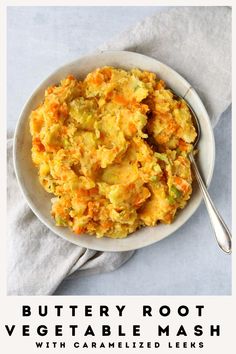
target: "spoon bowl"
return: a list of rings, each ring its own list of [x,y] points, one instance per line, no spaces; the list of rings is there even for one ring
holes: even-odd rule
[[[193,124],[195,128],[197,135],[193,145],[195,149],[200,139],[201,133],[201,129],[199,121],[197,116],[194,111],[190,105],[185,99],[185,98],[180,95],[177,95],[171,88],[170,90],[172,93],[174,98],[177,100],[181,99],[184,100],[189,109],[190,110],[193,122]]]

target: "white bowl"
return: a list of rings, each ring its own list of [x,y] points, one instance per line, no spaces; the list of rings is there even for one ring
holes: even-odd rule
[[[85,235],[78,236],[72,233],[68,228],[56,227],[53,220],[50,215],[51,203],[50,201],[51,197],[42,187],[39,183],[37,175],[37,170],[33,165],[31,158],[31,136],[29,130],[29,113],[43,100],[44,94],[44,90],[51,85],[57,83],[71,73],[78,78],[82,79],[90,72],[96,68],[107,65],[126,69],[130,69],[135,67],[157,73],[158,77],[164,80],[170,88],[185,98],[193,108],[199,119],[201,130],[201,139],[199,143],[198,165],[202,175],[207,185],[210,183],[213,172],[215,156],[215,146],[213,133],[210,121],[206,110],[202,102],[196,92],[186,80],[171,68],[164,64],[152,58],[136,53],[124,51],[107,51],[84,57],[65,65],[57,70],[39,85],[25,105],[19,118],[14,137],[14,160],[15,172],[22,191],[31,209],[40,220],[57,235],[77,245],[88,248],[103,251],[124,251],[136,249],[152,244],[170,235],[183,225],[197,209],[201,201],[201,194],[196,184],[194,182],[192,196],[184,209],[178,212],[176,217],[173,223],[169,225],[159,224],[154,227],[146,227],[139,230],[123,239],[97,238],[93,236]]]

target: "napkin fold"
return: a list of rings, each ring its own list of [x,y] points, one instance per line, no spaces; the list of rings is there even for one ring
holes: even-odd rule
[[[100,48],[102,50],[126,50],[139,52],[155,58],[169,65],[187,79],[199,94],[207,109],[214,127],[223,111],[231,104],[231,9],[227,7],[176,7],[159,12],[151,17],[147,18],[132,29],[125,32]],[[12,140],[9,140],[7,148],[8,160],[8,225],[7,254],[7,283],[8,295],[51,295],[65,277],[75,272],[87,275],[116,269],[129,259],[133,253],[129,252],[112,253],[106,252],[99,252],[76,246],[62,239],[54,234],[37,219],[25,202],[17,184],[14,172],[12,158]]]

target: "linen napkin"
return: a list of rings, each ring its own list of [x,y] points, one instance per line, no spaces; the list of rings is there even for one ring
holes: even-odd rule
[[[220,116],[227,108],[231,102],[231,8],[224,6],[203,6],[199,7],[191,6],[189,7],[174,7],[163,10],[139,23],[132,29],[128,30],[104,45],[98,49],[105,50],[126,50],[141,53],[152,57],[168,65],[174,69],[184,77],[198,93],[204,104],[210,117],[213,126],[215,126]]]
[[[136,26],[100,48],[100,50],[126,50],[139,52],[155,58],[169,65],[185,77],[198,92],[207,109],[214,126],[223,111],[227,108],[231,101],[231,10],[227,7],[178,7],[162,11],[151,17],[147,18]],[[56,236],[39,221],[26,204],[20,191],[15,178],[12,161],[12,140],[8,140],[8,227],[9,231],[7,248],[8,268],[7,281],[8,295],[49,295],[53,293],[63,279],[74,272],[85,275],[114,270],[120,266],[132,256],[132,252],[111,253],[107,252],[98,252],[76,246]]]

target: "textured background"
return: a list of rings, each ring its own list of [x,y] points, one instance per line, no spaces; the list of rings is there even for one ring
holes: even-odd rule
[[[8,73],[8,113],[7,117],[8,129],[8,136],[12,135],[21,109],[27,98],[41,81],[56,68],[67,62],[93,51],[114,36],[134,25],[145,17],[153,14],[158,11],[168,11],[166,7],[8,7],[7,31]],[[171,236],[160,242],[137,251],[131,260],[114,272],[86,277],[74,275],[64,281],[56,291],[56,295],[210,295],[231,295],[231,257],[224,254],[216,244],[205,207],[202,203],[198,210],[186,224]],[[216,162],[214,174],[210,189],[210,193],[227,224],[231,227],[231,107],[222,116],[220,121],[214,130],[216,143]]]

